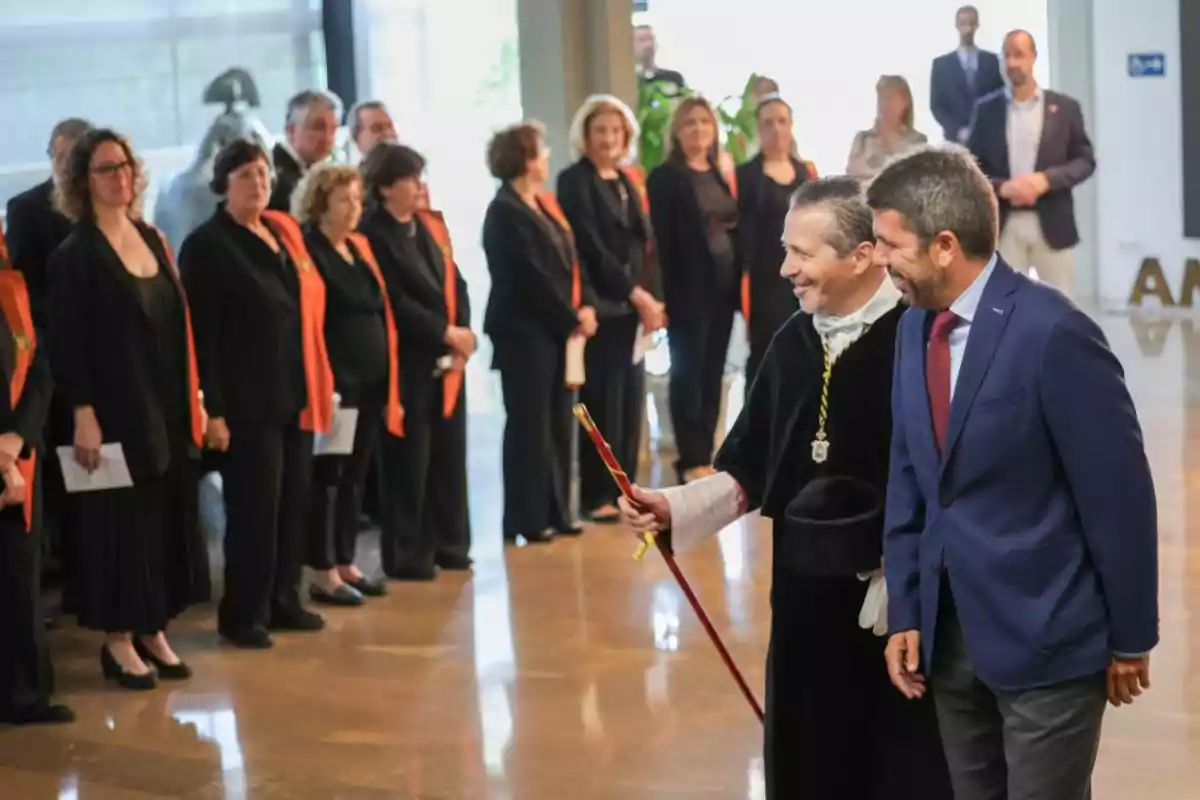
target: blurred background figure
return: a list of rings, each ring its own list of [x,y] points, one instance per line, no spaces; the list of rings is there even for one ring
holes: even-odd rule
[[[556,193],[572,229],[581,267],[595,290],[598,329],[585,350],[587,379],[579,395],[613,448],[618,461],[627,472],[636,475],[639,440],[645,412],[644,336],[665,326],[666,320],[649,216],[645,182],[640,168],[626,166],[638,129],[631,109],[613,95],[599,95],[589,98],[576,113],[571,126],[571,143],[578,160],[559,175]],[[619,492],[602,461],[590,446],[579,450],[580,504],[585,519],[603,523],[618,522],[621,513],[615,505]]]
[[[875,123],[871,128],[859,132],[853,140],[847,164],[847,173],[861,180],[866,180],[874,176],[892,157],[927,143],[927,137],[914,129],[914,114],[912,93],[906,79],[898,75],[883,75],[876,84],[877,108]]]
[[[339,98],[327,91],[305,90],[292,97],[287,104],[285,138],[275,144],[272,154],[272,163],[274,171],[274,183],[269,205],[269,209],[287,212],[291,210],[291,198],[301,178],[312,166],[329,158],[333,152],[343,109]]]
[[[734,174],[723,172],[719,165],[718,121],[711,103],[695,95],[679,102],[671,121],[667,160],[652,172],[648,181],[648,192],[667,310],[671,365],[669,395],[672,422],[678,453],[676,472],[681,483],[711,475],[714,440],[721,408],[726,360],[739,294],[741,270],[735,240],[739,220]]]
[[[360,159],[364,158],[379,144],[385,142],[395,143],[399,141],[395,125],[384,103],[377,100],[368,100],[355,104],[348,115],[350,137],[356,148]]]
[[[165,638],[167,624],[187,607],[210,599],[208,551],[197,530],[198,461],[201,438],[198,376],[186,302],[164,237],[140,219],[145,182],[141,164],[126,139],[110,129],[92,129],[75,143],[56,200],[60,209],[77,227],[53,255],[49,266],[52,364],[58,392],[74,412],[74,459],[88,471],[100,466],[102,443],[119,443],[133,481],[130,487],[84,492],[74,496],[78,529],[78,620],[81,627],[107,633],[99,658],[104,676],[131,690],[153,689],[158,679],[181,680],[192,675]]]
[[[634,48],[638,71],[639,80],[646,83],[658,82],[666,85],[668,93],[679,95],[686,86],[684,76],[677,71],[659,67],[657,63],[657,43],[653,28],[649,25],[639,25],[634,28]]]
[[[485,215],[482,237],[492,283],[483,328],[494,347],[493,368],[499,370],[506,417],[502,448],[504,503],[502,530],[505,541],[548,542],[558,534],[579,535],[584,528],[571,518],[569,492],[574,421],[570,407],[574,393],[566,374],[568,340],[576,336],[592,338],[598,327],[594,295],[587,274],[580,269],[570,226],[552,194],[544,188],[549,176],[549,154],[540,124],[522,123],[497,132],[488,146],[487,156],[490,172],[501,184]]]
[[[974,6],[966,5],[958,9],[955,17],[959,43],[957,49],[933,59],[930,80],[930,104],[933,115],[940,126],[946,141],[966,144],[971,117],[977,100],[1004,87],[997,54],[981,49],[974,42],[979,25],[979,12]]]

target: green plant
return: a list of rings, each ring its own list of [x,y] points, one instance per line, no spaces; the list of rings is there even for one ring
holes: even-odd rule
[[[753,73],[747,81],[741,95],[731,95],[720,102],[715,109],[723,130],[725,143],[724,148],[735,164],[739,165],[749,160],[751,147],[757,140],[757,103],[754,89],[761,76]]]
[[[665,160],[668,140],[671,116],[678,100],[692,92],[687,89],[678,90],[674,84],[658,81],[639,81],[638,97],[636,114],[641,134],[638,145],[638,161],[647,174]]]

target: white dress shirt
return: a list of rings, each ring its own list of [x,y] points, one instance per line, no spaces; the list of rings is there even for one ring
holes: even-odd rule
[[[960,319],[949,335],[949,344],[951,364],[950,369],[950,399],[953,400],[955,388],[965,353],[971,327],[979,306],[984,289],[994,270],[997,263],[997,257],[994,253],[982,271],[972,283],[948,308]]]

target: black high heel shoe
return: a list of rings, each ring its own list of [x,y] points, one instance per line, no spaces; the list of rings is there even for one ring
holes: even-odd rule
[[[123,688],[136,691],[154,690],[157,686],[157,678],[153,672],[140,675],[127,672],[112,654],[107,645],[102,645],[100,656],[102,671],[105,679],[115,681]]]
[[[153,666],[162,680],[180,681],[190,679],[193,673],[189,666],[182,661],[175,664],[169,664],[158,658],[141,640],[135,640],[134,644],[135,650],[141,659]]]

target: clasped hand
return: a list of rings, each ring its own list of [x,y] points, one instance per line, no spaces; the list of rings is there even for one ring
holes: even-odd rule
[[[1002,183],[999,190],[999,195],[1016,207],[1032,207],[1039,198],[1049,190],[1049,185],[1044,173],[1030,173],[1017,176]]]
[[[595,310],[592,306],[584,306],[578,310],[577,316],[578,326],[576,333],[586,338],[590,338],[595,335],[598,328],[598,322]]]
[[[651,293],[641,287],[636,287],[628,298],[639,314],[645,333],[650,333],[665,327],[667,323],[666,308],[664,304],[656,299]]]
[[[0,508],[23,505],[25,501],[26,482],[15,462],[3,470],[3,477],[4,487],[3,492],[0,496]]]

